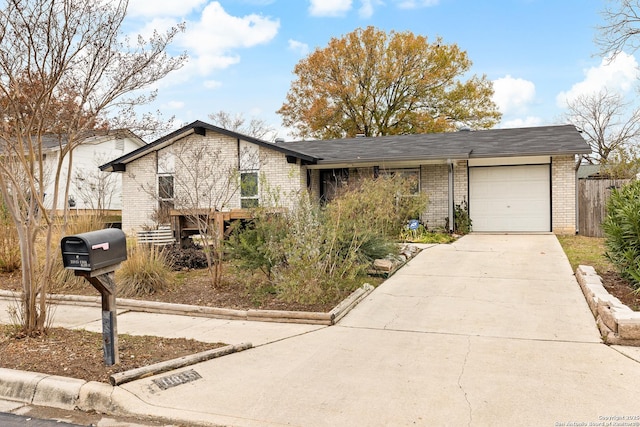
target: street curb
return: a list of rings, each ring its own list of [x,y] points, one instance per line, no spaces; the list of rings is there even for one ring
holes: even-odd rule
[[[80,389],[87,381],[78,379],[44,374],[40,373],[0,368],[0,398],[31,404],[43,406],[47,406],[69,410],[73,410],[76,406]]]

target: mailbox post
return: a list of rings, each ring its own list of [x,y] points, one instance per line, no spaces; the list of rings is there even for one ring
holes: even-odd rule
[[[74,275],[83,277],[100,292],[102,301],[102,322],[103,348],[105,365],[109,366],[119,363],[117,336],[116,292],[115,273],[121,262],[127,259],[126,242],[126,237],[122,230],[116,229],[105,229],[63,237],[61,247],[64,268],[74,270]]]

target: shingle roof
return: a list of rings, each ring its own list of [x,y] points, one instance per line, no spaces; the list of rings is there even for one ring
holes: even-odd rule
[[[318,164],[325,164],[351,162],[424,160],[551,155],[579,154],[591,152],[588,145],[573,125],[552,126],[506,129],[499,129],[411,135],[400,135],[376,137],[364,137],[330,140],[299,141],[279,143],[278,145],[316,158]]]
[[[142,147],[127,154],[100,166],[100,170],[109,171],[123,170],[124,165],[149,153],[155,151],[164,147],[183,137],[200,130],[208,130],[242,140],[260,145],[306,161],[315,162],[316,159],[305,154],[294,151],[282,146],[265,141],[222,128],[200,121],[195,121]]]
[[[114,129],[112,130],[93,130],[87,131],[82,134],[82,140],[86,142],[94,138],[106,137],[123,138],[131,138],[139,141],[140,145],[145,142],[128,129]],[[68,143],[67,135],[46,134],[42,136],[42,144],[45,149],[57,149],[64,146]]]

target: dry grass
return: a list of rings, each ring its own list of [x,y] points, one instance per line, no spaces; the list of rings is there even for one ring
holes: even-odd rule
[[[615,270],[615,266],[605,257],[605,238],[588,237],[575,235],[573,236],[557,236],[560,243],[571,264],[573,272],[579,264],[593,266],[599,274],[603,274],[609,271]]]
[[[172,275],[166,257],[162,251],[155,246],[139,245],[135,245],[129,248],[128,258],[116,272],[116,278],[119,288],[120,295],[124,297],[142,296],[154,294],[168,287],[171,282]]]

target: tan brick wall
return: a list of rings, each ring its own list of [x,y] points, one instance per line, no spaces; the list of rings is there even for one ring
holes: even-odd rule
[[[552,231],[557,234],[575,234],[576,230],[576,185],[575,162],[574,156],[558,156],[552,157],[551,172],[552,222]]]

